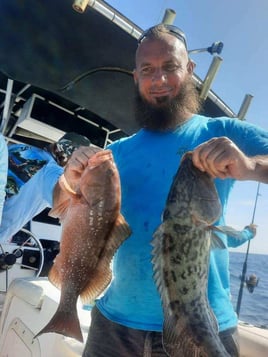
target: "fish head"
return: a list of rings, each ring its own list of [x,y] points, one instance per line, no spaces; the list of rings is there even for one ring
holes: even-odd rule
[[[80,190],[84,198],[85,198],[89,205],[93,206],[95,202],[99,202],[101,200],[111,207],[110,208],[106,207],[106,208],[111,210],[115,208],[118,210],[120,206],[120,196],[121,198],[119,173],[115,164],[111,150],[103,150],[96,153],[89,158],[87,167],[84,171],[81,177],[80,182]]]
[[[191,205],[192,215],[196,222],[205,223],[209,225],[215,222],[219,217],[222,211],[220,202],[216,187],[212,178],[208,173],[200,171],[198,168],[193,165],[191,153],[187,153],[183,159],[183,161],[186,160],[185,164],[189,173],[190,179],[192,182],[192,188]]]
[[[164,216],[178,216],[183,219],[190,215],[194,224],[204,224],[209,225],[215,222],[219,217],[221,213],[221,206],[217,191],[213,179],[205,172],[203,172],[193,165],[191,152],[187,152],[182,158],[180,166],[174,178],[167,200],[168,209],[164,212]]]

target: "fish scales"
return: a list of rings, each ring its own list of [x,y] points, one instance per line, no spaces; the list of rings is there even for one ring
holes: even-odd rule
[[[48,277],[51,282],[61,290],[61,296],[57,311],[48,323],[36,336],[49,332],[56,332],[83,341],[76,306],[79,294],[83,301],[92,301],[101,294],[110,282],[112,276],[110,268],[110,263],[115,252],[122,243],[131,233],[130,228],[120,213],[121,201],[120,181],[118,172],[113,160],[112,151],[102,149],[89,158],[88,165],[81,177],[77,194],[69,194],[68,198],[64,203],[52,210],[53,215],[60,217],[62,224],[62,234],[60,244],[60,251],[55,260]]]
[[[163,215],[162,223],[155,232],[152,243],[152,259],[155,281],[161,297],[164,315],[163,336],[163,345],[168,355],[172,357],[177,357],[181,356],[188,357],[198,356],[221,357],[229,356],[218,335],[218,327],[216,319],[209,304],[207,294],[207,287],[209,260],[209,255],[211,247],[211,225],[219,218],[221,211],[221,205],[213,181],[208,174],[202,172],[193,165],[191,152],[187,152],[183,157],[179,168],[175,176],[168,195]],[[215,236],[213,244],[217,247],[224,248],[223,242]]]

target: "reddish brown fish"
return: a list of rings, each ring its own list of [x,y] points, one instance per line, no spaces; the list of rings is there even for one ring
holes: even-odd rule
[[[112,152],[108,150],[96,152],[88,161],[88,166],[80,178],[80,193],[71,196],[68,207],[59,216],[63,223],[60,251],[49,274],[49,280],[56,286],[61,289],[61,296],[58,308],[51,320],[37,335],[49,332],[54,332],[83,341],[81,330],[76,307],[78,296],[84,301],[92,301],[103,291],[110,282],[111,276],[110,263],[115,252],[121,244],[131,233],[130,228],[120,213],[121,197],[119,174],[113,160]]]

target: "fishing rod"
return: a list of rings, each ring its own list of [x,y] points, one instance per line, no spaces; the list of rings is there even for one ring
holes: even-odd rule
[[[247,250],[246,252],[245,261],[244,261],[242,273],[240,287],[237,302],[236,311],[238,318],[239,316],[240,310],[243,292],[243,290],[246,279],[245,280],[247,269],[247,261],[249,253],[250,244],[250,240],[248,240]],[[260,187],[260,183],[259,181],[257,188],[254,207],[253,212],[251,224],[255,223],[254,222],[257,204],[258,198],[260,194],[259,193]]]

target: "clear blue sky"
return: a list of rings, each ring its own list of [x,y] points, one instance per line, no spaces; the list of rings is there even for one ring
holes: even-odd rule
[[[176,11],[176,18],[174,24],[183,29],[187,37],[189,49],[204,48],[209,46],[215,41],[221,41],[225,44],[221,55],[223,61],[216,78],[211,87],[233,111],[237,113],[246,94],[252,94],[254,97],[245,119],[268,130],[268,71],[267,67],[268,59],[268,0],[134,0],[108,0],[107,2],[143,29],[147,28],[157,23],[161,22],[166,8],[170,8]],[[227,216],[227,223],[237,229],[241,229],[252,221],[257,186],[257,182],[238,182],[230,198]],[[254,223],[258,225],[257,235],[250,245],[250,251],[268,255],[268,185],[261,184],[257,204]],[[195,72],[203,80],[211,63],[212,57],[208,53],[192,54],[192,58],[197,64]],[[246,251],[247,244],[235,250],[238,251]]]

